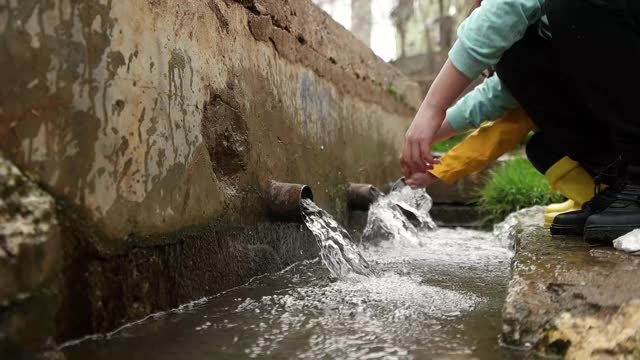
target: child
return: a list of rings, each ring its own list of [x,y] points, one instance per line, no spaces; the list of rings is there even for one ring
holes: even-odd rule
[[[485,0],[460,27],[457,41],[449,54],[449,59],[434,82],[407,133],[400,163],[407,179],[423,174],[437,165],[430,152],[431,141],[442,133],[461,130],[469,125],[467,114],[446,111],[467,85],[482,71],[495,65],[498,77],[483,82],[485,101],[498,116],[520,104],[557,149],[580,163],[589,162],[597,173],[615,169],[607,173],[608,189],[599,193],[579,214],[570,213],[556,217],[558,225],[584,230],[588,242],[607,242],[640,226],[640,152],[637,145],[640,138],[640,119],[633,105],[634,87],[640,82],[640,72],[636,66],[640,61],[640,2],[629,0],[610,1],[532,0]],[[603,67],[608,72],[593,72]]]

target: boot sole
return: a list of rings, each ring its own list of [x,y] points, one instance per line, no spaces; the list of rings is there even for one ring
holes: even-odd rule
[[[584,233],[582,228],[578,228],[574,226],[553,224],[550,229],[551,236],[570,237],[582,237]]]
[[[636,227],[624,226],[586,226],[584,234],[584,239],[587,243],[591,244],[595,244],[612,245],[613,241],[614,240],[636,229]]]

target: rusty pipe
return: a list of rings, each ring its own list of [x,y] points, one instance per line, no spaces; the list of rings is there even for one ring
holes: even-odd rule
[[[371,184],[362,184],[350,183],[348,190],[348,204],[351,209],[356,210],[368,210],[371,204],[373,204],[383,193]]]
[[[268,199],[267,199],[270,216],[276,220],[296,222],[303,222],[303,217],[301,203],[303,199],[313,200],[313,193],[309,185],[286,183],[271,181],[268,193]]]

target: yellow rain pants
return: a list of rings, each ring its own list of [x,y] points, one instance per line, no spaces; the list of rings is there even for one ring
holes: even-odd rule
[[[444,182],[450,184],[470,174],[481,170],[507,152],[512,150],[535,127],[528,115],[520,107],[507,112],[501,119],[483,124],[460,143],[447,152],[441,159],[441,164],[436,165],[430,172]]]

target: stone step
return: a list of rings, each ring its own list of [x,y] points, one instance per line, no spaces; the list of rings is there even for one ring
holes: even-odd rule
[[[616,358],[638,358],[640,343],[640,259],[609,247],[591,247],[580,239],[562,239],[552,238],[547,230],[540,226],[540,219],[529,219],[520,225],[515,244],[516,253],[512,261],[512,275],[503,312],[503,327],[502,340],[507,345],[524,348],[539,354],[562,356],[566,359]]]

